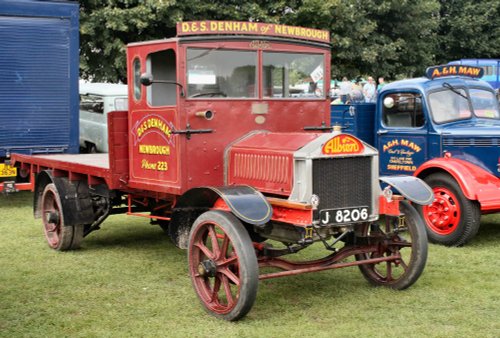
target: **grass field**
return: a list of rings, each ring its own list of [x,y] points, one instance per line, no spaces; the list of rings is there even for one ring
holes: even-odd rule
[[[147,219],[113,215],[105,221],[101,230],[93,233],[84,240],[82,250],[62,253],[49,249],[44,239],[40,220],[34,220],[32,214],[32,194],[24,192],[6,197],[0,195],[0,336],[5,337],[156,337],[369,337],[500,337],[500,215],[483,217],[479,233],[472,243],[462,248],[447,248],[430,244],[428,264],[421,278],[409,290],[401,291],[370,287],[356,267],[264,281],[260,282],[257,300],[249,315],[240,322],[230,323],[215,319],[204,312],[192,288],[187,271],[186,253],[174,247],[158,226],[150,225]],[[308,250],[324,251],[320,244]]]

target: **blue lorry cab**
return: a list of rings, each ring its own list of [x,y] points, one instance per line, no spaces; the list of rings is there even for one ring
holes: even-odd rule
[[[445,152],[456,158],[464,159],[499,177],[500,137],[500,116],[499,107],[492,87],[484,81],[463,77],[446,77],[437,79],[422,78],[395,82],[384,87],[380,94],[377,108],[376,131],[376,144],[380,152],[380,169],[383,174],[393,174],[412,173],[422,164],[431,158],[442,157]]]

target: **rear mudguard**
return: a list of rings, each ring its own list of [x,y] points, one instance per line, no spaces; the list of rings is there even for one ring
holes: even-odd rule
[[[224,201],[234,215],[245,223],[255,225],[264,224],[269,221],[273,213],[271,205],[267,200],[260,192],[249,186],[226,186],[224,187],[204,187],[194,188],[188,191],[181,196],[176,203],[168,229],[168,234],[176,246],[180,248],[186,249],[188,245],[189,233],[191,226],[198,216],[213,207],[216,201],[220,198]]]
[[[407,199],[417,204],[423,205],[427,205],[431,203],[434,199],[434,195],[432,189],[424,182],[420,179],[416,177],[410,176],[384,176],[379,178],[381,182],[385,183],[393,187],[403,196]]]
[[[475,200],[480,203],[482,212],[493,212],[500,211],[500,179],[482,168],[469,162],[459,159],[451,157],[452,158],[436,158],[428,161],[421,166],[415,171],[414,176],[424,179],[431,174],[438,172],[443,172],[447,173],[455,179],[459,185],[466,198],[470,200]]]
[[[64,220],[64,225],[69,226],[85,224],[91,224],[94,219],[94,213],[88,187],[85,181],[70,181],[65,177],[55,177],[49,169],[38,173],[35,184],[34,205],[34,214],[35,218],[41,218],[41,207],[43,191],[48,184],[54,184],[60,197]]]

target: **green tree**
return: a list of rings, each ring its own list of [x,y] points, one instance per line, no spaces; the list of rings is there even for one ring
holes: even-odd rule
[[[217,0],[213,1],[199,0],[81,0],[81,76],[98,81],[126,81],[126,43],[173,37],[177,22],[196,20],[246,20],[280,23],[330,30],[332,37],[332,76],[337,77],[346,76],[353,77],[366,75],[384,76],[390,79],[420,75],[432,64],[467,57],[493,58],[500,56],[500,2],[496,0],[485,0],[478,2],[470,0],[255,0],[243,2],[239,0]]]
[[[297,8],[293,8],[293,14],[285,18],[287,22],[299,25],[321,28],[330,30],[332,35],[332,73],[334,77],[348,76],[353,77],[364,74],[377,76],[381,75],[390,78],[410,76],[424,72],[425,68],[433,62],[437,38],[436,34],[438,26],[439,3],[435,0],[365,0],[361,1],[351,0],[304,0],[297,4]]]
[[[158,38],[175,34],[175,22],[181,19],[178,13],[166,13],[171,7],[174,1],[138,0],[109,0],[105,1],[91,0],[80,1],[80,56],[81,77],[97,81],[126,82],[126,44],[131,42]],[[164,24],[159,25],[160,21]]]
[[[466,58],[496,58],[500,57],[500,1],[496,0],[484,0],[480,1],[470,0],[440,0],[441,6],[440,14],[441,22],[439,29],[439,47],[436,52],[439,63],[445,63],[451,60]]]
[[[230,20],[278,22],[281,14],[278,10],[281,2],[267,1],[250,1],[224,0],[212,1],[190,0],[181,1],[171,0],[109,0],[105,1],[91,0],[80,1],[81,77],[97,81],[126,82],[126,43],[173,37],[176,32],[176,23],[180,21],[203,20]]]

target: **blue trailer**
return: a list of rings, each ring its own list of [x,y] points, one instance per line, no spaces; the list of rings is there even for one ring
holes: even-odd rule
[[[32,188],[22,181],[29,181],[24,172],[17,170],[9,165],[11,153],[35,154],[42,153],[77,153],[79,149],[78,124],[79,104],[78,87],[79,65],[79,7],[78,2],[60,1],[12,0],[1,0],[0,6],[0,191],[7,191]]]
[[[478,79],[484,75],[484,71],[477,67],[447,65],[428,69],[428,77],[398,81],[386,85],[378,95],[376,104],[331,105],[331,125],[341,125],[344,132],[351,133],[379,149],[380,175],[390,175],[412,174],[426,181],[434,191],[435,199],[431,205],[418,207],[426,223],[429,240],[451,246],[460,246],[469,241],[478,231],[481,215],[500,212],[500,111],[493,88],[486,82]]]
[[[480,78],[488,83],[496,90],[500,89],[500,59],[462,59],[460,60],[452,61],[447,64],[452,65],[467,65],[481,67],[484,71],[483,76]]]

